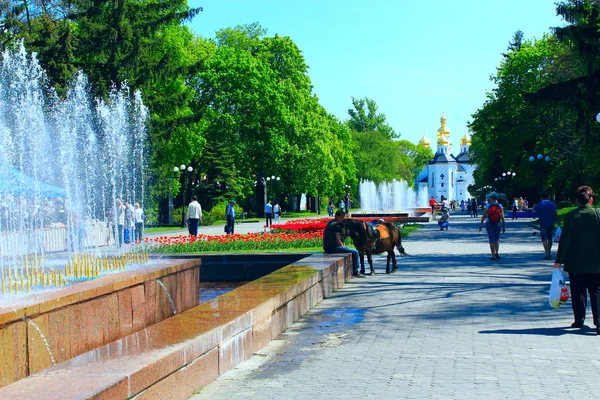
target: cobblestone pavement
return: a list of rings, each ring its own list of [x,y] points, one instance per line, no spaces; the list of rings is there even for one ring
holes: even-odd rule
[[[439,231],[435,223],[427,225],[405,241],[404,246],[411,256],[401,259],[398,273],[385,275],[385,258],[376,258],[377,276],[348,282],[345,287],[321,303],[260,352],[195,395],[192,399],[351,399],[355,398],[384,399],[590,399],[598,396],[600,377],[600,339],[590,327],[581,331],[567,328],[572,321],[570,302],[556,310],[548,306],[547,294],[552,271],[552,262],[542,260],[543,252],[539,237],[527,221],[508,221],[500,250],[501,260],[490,262],[485,232],[477,232],[478,222],[467,217],[453,216],[450,231]],[[588,325],[592,317],[588,308]]]

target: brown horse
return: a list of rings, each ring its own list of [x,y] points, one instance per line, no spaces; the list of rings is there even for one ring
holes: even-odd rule
[[[387,252],[386,274],[397,271],[397,264],[395,254],[395,249],[398,249],[400,255],[405,256],[406,254],[402,245],[400,231],[394,224],[387,222],[380,223],[375,227],[369,223],[351,219],[345,219],[342,225],[342,238],[350,236],[356,249],[358,250],[360,257],[361,269],[361,273],[365,274],[364,257],[366,253],[369,262],[371,275],[375,275],[372,258],[372,254],[379,254]],[[392,262],[392,268],[390,271],[390,259]]]

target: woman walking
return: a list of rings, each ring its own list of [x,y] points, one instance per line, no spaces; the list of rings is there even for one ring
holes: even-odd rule
[[[564,263],[564,270],[569,273],[574,321],[571,325],[572,328],[583,328],[585,318],[587,302],[587,291],[590,297],[593,320],[598,335],[600,335],[600,245],[600,214],[597,209],[592,208],[594,192],[589,186],[583,186],[577,189],[577,208],[569,212],[565,217],[554,267],[559,268]]]
[[[482,217],[480,221],[479,231],[481,231],[485,221],[486,225],[486,229],[488,236],[491,255],[491,260],[496,260],[500,259],[499,253],[500,237],[500,231],[505,232],[505,223],[504,214],[502,206],[498,201],[498,193],[492,192],[489,196],[489,201],[484,209]]]

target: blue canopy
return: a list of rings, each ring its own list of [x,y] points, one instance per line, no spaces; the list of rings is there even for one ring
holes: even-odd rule
[[[66,197],[66,192],[64,189],[51,185],[42,182],[26,175],[22,173],[15,168],[11,167],[7,167],[3,168],[0,168],[0,195],[10,195],[49,198]]]

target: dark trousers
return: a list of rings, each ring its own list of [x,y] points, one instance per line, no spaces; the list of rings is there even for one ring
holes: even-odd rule
[[[118,244],[120,247],[123,243],[124,231],[124,225],[118,225]]]
[[[137,223],[136,221],[135,226],[135,241],[138,242],[142,240],[143,232],[143,222]]]
[[[517,214],[518,210],[516,206],[515,208],[513,205],[513,212],[512,219],[515,220],[513,219],[518,219],[518,212]]]
[[[193,236],[197,236],[198,234],[198,229],[199,219],[193,218],[189,218],[188,221],[188,230],[190,235]]]
[[[587,303],[587,296],[586,289],[589,293],[593,318],[593,322],[596,327],[600,326],[599,317],[598,313],[600,309],[600,273],[585,273],[583,274],[569,273],[570,285],[571,289],[572,305],[575,322],[583,322],[585,318]]]
[[[227,224],[226,233],[229,234],[234,234],[235,218],[232,216],[227,216]]]
[[[478,212],[477,207],[473,206],[472,207],[472,216],[474,217],[478,217]]]
[[[272,224],[272,213],[265,213],[266,223],[267,227],[271,226]]]

